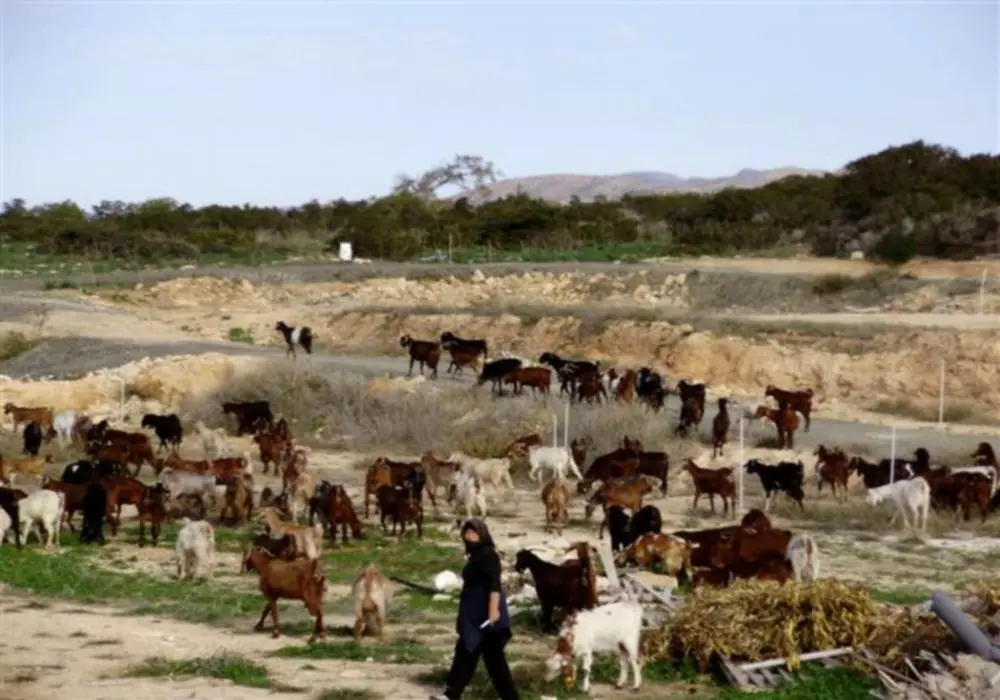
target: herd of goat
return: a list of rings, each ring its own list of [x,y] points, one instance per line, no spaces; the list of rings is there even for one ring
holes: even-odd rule
[[[22,435],[25,457],[0,459],[0,543],[12,538],[19,549],[39,527],[45,533],[45,547],[58,543],[63,523],[76,534],[73,517],[81,512],[80,543],[105,543],[104,524],[117,536],[124,504],[136,507],[139,547],[146,544],[146,527],[155,546],[164,523],[177,518],[182,524],[175,543],[178,579],[211,577],[214,564],[214,527],[206,518],[209,504],[218,511],[216,526],[262,524],[243,557],[242,571],[256,571],[266,604],[256,629],[271,615],[275,636],[280,635],[277,600],[301,600],[316,622],[311,640],[323,637],[322,600],[325,583],[320,557],[325,539],[362,538],[374,504],[383,532],[404,535],[409,524],[423,535],[424,494],[437,512],[441,488],[455,515],[488,517],[489,504],[515,488],[511,472],[523,465],[531,482],[540,486],[546,529],[563,532],[574,498],[581,498],[586,520],[600,507],[599,539],[607,529],[616,565],[660,569],[694,585],[727,586],[740,577],[783,582],[817,577],[820,556],[810,535],[772,527],[768,514],[774,496],[782,492],[804,510],[804,463],[748,461],[742,468],[759,479],[765,495],[762,509],[752,509],[737,525],[665,534],[660,509],[644,502],[651,493],[667,496],[670,459],[665,452],[648,452],[640,440],[624,435],[619,448],[588,461],[589,440],[576,438],[564,447],[546,445],[537,433],[515,439],[500,455],[482,460],[456,451],[442,458],[429,451],[410,463],[378,457],[365,473],[360,513],[343,485],[317,479],[309,464],[309,452],[297,445],[285,419],[274,415],[267,401],[223,402],[221,411],[234,419],[236,436],[253,436],[261,472],[281,477],[281,490],[268,487],[255,493],[253,456],[224,456],[210,431],[196,423],[205,454],[199,461],[180,456],[185,430],[179,415],[146,414],[135,432],[118,429],[75,412],[4,404],[4,415]],[[487,343],[444,334],[438,342],[401,338],[413,364],[435,376],[443,350],[451,355],[450,373],[475,365],[480,385],[492,382],[497,395],[507,386],[547,393],[554,372],[562,392],[579,401],[640,401],[659,412],[672,392],[681,400],[679,433],[699,427],[706,409],[706,385],[681,381],[673,389],[653,370],[602,371],[598,364],[544,353],[536,365],[511,356],[487,362]],[[929,508],[959,510],[968,521],[975,506],[983,519],[1000,511],[997,460],[989,443],[981,443],[973,455],[975,465],[961,468],[933,467],[927,450],[919,448],[913,458],[872,463],[838,449],[816,448],[816,491],[828,486],[838,500],[847,497],[850,477],[856,474],[865,486],[867,504],[892,503],[906,526],[925,527]],[[606,643],[622,654],[621,684],[635,658],[630,604],[598,605],[595,571],[587,544],[578,543],[576,558],[557,565],[524,548],[516,554],[515,571],[532,575],[545,631],[555,631],[554,610],[571,613],[561,634],[571,640],[549,663],[551,673],[558,673]],[[813,391],[787,391],[770,385],[764,392],[778,407],[760,406],[754,415],[770,419],[778,429],[780,447],[792,447],[801,414],[809,431]],[[381,637],[390,594],[381,572],[369,564],[355,580],[357,638],[369,629]],[[693,509],[705,495],[713,513],[719,496],[725,514],[735,510],[734,468],[708,469],[686,458],[681,465],[694,484]],[[53,459],[40,451],[53,438],[82,451],[85,457],[64,466],[59,480],[41,473]],[[719,398],[711,429],[713,456],[723,454],[731,428],[726,399]],[[311,352],[312,332],[278,323],[292,355],[297,344]],[[29,495],[11,482],[14,475],[40,477],[40,488]],[[151,484],[138,479],[146,466],[156,475]],[[616,605],[623,607],[607,627],[608,611]],[[589,663],[585,663],[584,685],[589,684]],[[635,687],[641,680],[633,665]]]

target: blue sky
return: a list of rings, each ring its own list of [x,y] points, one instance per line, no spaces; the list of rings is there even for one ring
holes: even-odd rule
[[[158,4],[5,2],[0,2],[2,17],[2,200],[23,197],[33,204],[70,198],[88,206],[106,198],[134,201],[165,195],[198,205],[215,202],[293,205],[312,199],[360,198],[387,192],[398,172],[418,173],[456,153],[479,154],[495,162],[509,176],[663,170],[683,175],[722,176],[746,167],[798,166],[833,169],[862,154],[919,138],[971,152],[1000,151],[1000,54],[997,3],[892,4],[729,4],[435,3],[274,4],[179,2]]]

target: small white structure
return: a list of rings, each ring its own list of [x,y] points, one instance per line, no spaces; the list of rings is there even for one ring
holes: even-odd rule
[[[339,242],[339,252],[338,257],[341,262],[351,262],[353,259],[353,250],[351,242]]]

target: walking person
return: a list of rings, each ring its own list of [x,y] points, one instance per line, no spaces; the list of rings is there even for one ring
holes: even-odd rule
[[[501,586],[501,562],[485,522],[479,519],[470,519],[462,526],[461,534],[469,558],[462,572],[463,585],[460,597],[457,624],[458,637],[451,668],[446,679],[446,687],[443,694],[432,696],[430,700],[459,700],[472,679],[481,656],[499,700],[520,700],[505,655],[504,648],[512,636],[507,602]]]

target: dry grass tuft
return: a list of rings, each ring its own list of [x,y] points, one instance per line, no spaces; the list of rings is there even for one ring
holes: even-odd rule
[[[918,401],[907,398],[896,398],[879,400],[871,406],[869,410],[878,413],[908,418],[925,422],[937,422],[939,418],[939,409],[937,401],[932,400],[924,401]],[[955,424],[988,425],[993,424],[993,418],[977,403],[964,400],[951,400],[946,402],[943,419],[947,423]]]
[[[228,425],[218,406],[223,401],[269,400],[273,411],[286,417],[294,434],[304,441],[325,448],[367,452],[417,454],[429,449],[441,454],[457,449],[479,457],[497,457],[516,437],[539,432],[548,444],[552,438],[553,414],[558,414],[560,426],[559,443],[563,443],[565,400],[502,397],[494,398],[487,386],[477,388],[443,379],[436,381],[398,381],[395,387],[385,388],[386,380],[375,392],[372,381],[353,375],[338,373],[328,375],[290,362],[276,361],[256,372],[235,379],[223,395],[195,398],[181,405],[181,414],[191,421],[201,420],[213,428]],[[637,406],[571,406],[570,438],[588,437],[591,457],[618,447],[622,434],[637,435],[649,450],[668,450],[673,458],[686,450],[696,452],[700,449],[696,441],[667,443],[664,419]]]

